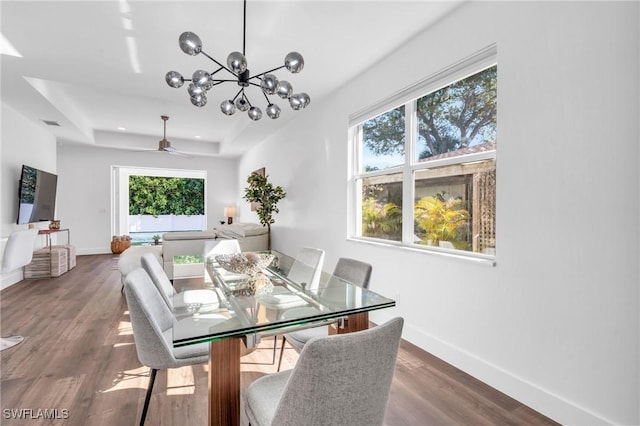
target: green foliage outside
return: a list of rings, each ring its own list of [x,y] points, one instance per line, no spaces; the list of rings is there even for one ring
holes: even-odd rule
[[[433,196],[424,197],[416,202],[414,208],[414,214],[416,226],[416,233],[421,240],[421,244],[438,245],[440,241],[450,241],[456,249],[470,250],[471,246],[468,236],[469,220],[470,216],[468,211],[464,209],[464,202],[460,199],[446,198],[444,193]],[[393,202],[381,202],[374,197],[370,196],[363,199],[362,206],[362,236],[398,241],[402,240],[402,209]]]
[[[474,145],[496,141],[497,97],[497,67],[494,66],[429,94],[417,100],[418,138],[422,149],[418,158],[423,159]],[[364,146],[375,156],[396,154],[405,155],[405,116],[404,105],[368,120],[363,125]]]
[[[470,250],[470,245],[468,238],[468,224],[470,216],[467,210],[464,209],[464,203],[461,199],[447,198],[442,193],[435,196],[427,196],[417,201],[414,207],[414,215],[417,228],[423,244],[438,245],[440,241],[449,241],[458,249]]]
[[[497,65],[470,76],[416,100],[417,136],[416,148],[420,160],[468,147],[496,141],[497,97]],[[414,206],[414,229],[422,244],[438,245],[439,241],[450,241],[456,249],[471,250],[469,214],[462,200],[448,197],[444,193],[419,199]],[[382,197],[376,191],[376,184],[362,192],[362,236],[402,241],[401,195],[393,199]],[[363,144],[372,157],[405,155],[405,107],[401,106],[362,123]],[[379,170],[372,160],[371,164],[364,164],[364,172],[371,172]],[[393,191],[387,191],[391,196]]]
[[[494,142],[496,138],[497,98],[497,67],[493,66],[481,72],[459,81],[417,100],[418,131],[419,137],[426,145],[425,149],[419,153],[419,158],[423,159],[436,155],[487,142]]]
[[[369,197],[362,200],[362,235],[368,237],[379,238],[397,241],[401,241],[402,237],[402,211],[400,207],[394,203],[389,202],[385,203],[379,201],[373,197]]]
[[[375,155],[399,154],[404,155],[405,143],[405,109],[404,105],[369,120],[363,123],[363,138],[366,147]],[[368,171],[376,170],[375,166]]]
[[[172,214],[177,215],[204,215],[204,179],[143,176],[129,176],[129,215],[151,215],[155,216]]]

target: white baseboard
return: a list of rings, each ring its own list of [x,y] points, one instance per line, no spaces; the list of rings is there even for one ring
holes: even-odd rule
[[[599,416],[580,406],[536,385],[466,351],[432,336],[405,322],[402,338],[406,340],[494,388],[548,417],[562,424],[581,425],[608,424],[615,424],[610,420]],[[394,316],[382,311],[372,313],[371,320],[378,324],[383,323],[389,320]]]
[[[95,248],[82,249],[78,249],[76,246],[76,255],[92,255],[107,254],[111,254],[111,248],[109,247]]]

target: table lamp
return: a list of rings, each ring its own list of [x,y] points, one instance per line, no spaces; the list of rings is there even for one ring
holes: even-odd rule
[[[237,208],[232,206],[228,207],[224,207],[224,216],[227,217],[227,221],[228,225],[233,223],[233,219],[237,214]]]

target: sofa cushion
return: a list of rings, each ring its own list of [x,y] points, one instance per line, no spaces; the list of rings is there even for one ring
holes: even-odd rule
[[[237,224],[224,225],[216,229],[217,235],[224,238],[233,238],[242,240],[245,237],[263,235],[267,233],[268,229],[260,224],[248,223],[235,223]]]
[[[163,234],[163,241],[180,240],[197,240],[216,239],[216,230],[206,230],[204,231],[198,231],[176,232],[168,232]]]

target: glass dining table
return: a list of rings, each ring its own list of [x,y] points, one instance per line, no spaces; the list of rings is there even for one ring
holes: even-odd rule
[[[368,328],[368,311],[396,306],[395,301],[322,271],[319,281],[312,279],[314,269],[283,253],[275,251],[236,254],[234,255],[175,256],[174,261],[174,307],[173,346],[177,347],[210,342],[209,377],[209,425],[240,425],[240,358],[245,347],[250,349],[263,338],[316,326],[329,326],[329,334],[354,332]],[[296,281],[288,278],[288,271],[296,265]],[[261,260],[261,268],[241,268]],[[308,270],[307,279],[300,273],[301,267]]]

